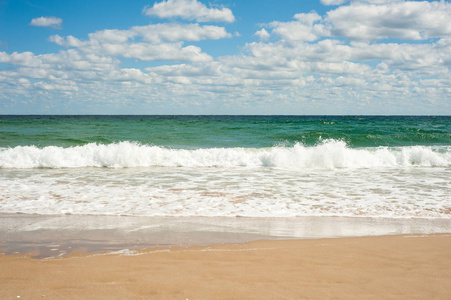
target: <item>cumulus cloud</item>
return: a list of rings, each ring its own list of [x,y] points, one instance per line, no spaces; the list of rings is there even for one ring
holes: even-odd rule
[[[217,8],[209,8],[202,3],[196,0],[165,0],[167,1],[157,2],[151,7],[146,7],[143,12],[149,16],[155,16],[161,18],[176,18],[176,17],[187,20],[201,22],[234,22],[235,18],[231,10],[225,7]]]
[[[31,26],[46,27],[50,27],[56,29],[61,29],[63,20],[60,18],[55,17],[51,16],[53,17],[41,17],[32,19],[30,23]]]
[[[402,2],[405,0],[320,0],[321,3],[325,5],[341,5],[348,2],[359,3],[363,3],[382,4],[394,2]]]
[[[14,52],[11,54],[9,54],[5,52],[0,52],[0,62],[2,63],[6,63],[14,65],[35,66],[36,66],[35,55],[31,52],[24,52],[20,53]]]
[[[392,38],[407,40],[422,40],[431,38],[451,36],[451,4],[446,2],[425,2],[396,2],[379,5],[371,4],[353,3],[347,6],[342,6],[328,12],[326,21],[331,24],[331,32],[335,35],[357,40],[370,41]]]
[[[49,40],[63,47],[59,52],[37,55],[31,52],[0,52],[0,62],[11,65],[0,70],[0,99],[30,99],[42,96],[42,101],[46,99],[71,99],[111,105],[115,107],[153,107],[152,112],[172,112],[165,109],[193,106],[236,108],[229,113],[255,112],[254,108],[261,104],[272,108],[258,113],[290,113],[296,111],[300,113],[385,113],[384,108],[393,107],[401,109],[390,113],[408,113],[413,104],[429,105],[428,113],[443,112],[451,104],[451,61],[450,4],[446,2],[366,1],[322,0],[330,5],[347,4],[330,8],[326,14],[294,12],[292,20],[278,20],[265,24],[259,24],[260,28],[254,35],[257,39],[242,46],[240,53],[215,58],[202,50],[197,42],[209,40],[214,45],[215,40],[234,37],[222,26],[198,25],[213,10],[228,11],[222,8],[209,8],[197,1],[168,0],[155,4],[150,15],[164,17],[163,11],[177,4],[183,7],[199,5],[208,11],[197,9],[195,14],[189,10],[182,12],[173,11],[171,17],[196,21],[191,23],[165,23],[131,27],[125,30],[116,29],[100,30],[89,34],[87,38],[53,35]],[[274,107],[289,107],[289,111],[274,111]],[[311,104],[315,103],[316,111],[303,110]],[[226,20],[209,16],[211,21]],[[142,61],[158,61],[151,64]]]
[[[345,3],[349,1],[350,0],[320,0],[321,3],[325,5],[340,5]]]
[[[166,59],[178,61],[208,61],[212,59],[208,54],[202,53],[202,50],[196,46],[184,46],[183,41],[190,41],[213,40],[232,37],[232,35],[226,31],[224,27],[206,25],[192,24],[165,23],[163,24],[153,24],[145,26],[135,26],[128,30],[104,30],[89,34],[89,39],[84,41],[71,36],[63,37],[56,35],[51,36],[48,40],[61,46],[77,48],[84,52],[91,53],[103,53],[108,55],[135,58],[146,61]]]
[[[82,41],[72,36],[68,36],[64,38],[58,35],[51,36],[48,40],[66,47],[82,47],[91,44],[96,44],[107,43],[112,44],[133,43],[135,39],[140,39],[144,42],[153,44],[169,42],[190,41],[212,40],[232,37],[232,35],[226,31],[224,27],[212,26],[201,26],[198,24],[163,23],[165,24],[153,24],[145,26],[135,26],[128,30],[118,30],[112,29],[103,30],[88,34],[89,41]]]
[[[261,41],[266,41],[270,38],[270,34],[263,28],[261,30],[257,31],[254,35],[258,37]]]
[[[21,67],[21,68],[17,70],[24,71],[23,75],[35,78],[51,79],[64,78],[68,78],[70,73],[75,71],[79,73],[81,71],[92,72],[96,72],[100,71],[104,72],[108,72],[115,68],[119,65],[120,61],[110,57],[91,54],[85,54],[73,49],[65,51],[61,51],[57,53],[36,55],[31,52],[16,53],[8,54],[4,52],[0,52],[0,62],[11,64]]]
[[[136,35],[142,36],[142,39],[147,42],[157,43],[162,42],[190,41],[213,40],[232,37],[232,35],[226,31],[224,27],[212,26],[201,26],[198,24],[186,24],[168,23],[166,24],[157,24],[145,26],[138,26],[131,29]]]
[[[279,36],[284,39],[288,41],[313,41],[317,40],[320,36],[327,35],[327,28],[322,24],[317,24],[322,18],[314,11],[308,13],[300,13],[295,15],[294,18],[297,21],[287,22],[281,22],[275,21],[270,23],[269,26],[273,28],[272,33]]]
[[[86,53],[101,53],[105,55],[116,57],[135,58],[143,61],[162,60],[187,61],[195,62],[200,61],[208,61],[212,60],[212,57],[202,51],[199,47],[190,45],[184,47],[182,42],[174,43],[170,43],[152,44],[140,42],[136,43],[111,43],[105,42],[99,43],[97,40],[81,41],[71,36],[65,38],[58,36],[52,36],[50,40],[62,46],[71,47],[77,47],[82,51]]]

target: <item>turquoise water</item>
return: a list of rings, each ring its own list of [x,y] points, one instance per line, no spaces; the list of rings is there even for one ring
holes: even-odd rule
[[[0,213],[162,216],[280,217],[333,216],[403,218],[450,218],[451,212],[451,117],[369,116],[0,116]]]
[[[109,144],[124,141],[133,141],[145,144],[176,148],[248,147],[257,148],[281,145],[289,146],[299,142],[309,147],[316,144],[321,140],[328,139],[344,140],[349,147],[361,147],[431,145],[451,145],[451,117],[442,116],[428,117],[400,116],[385,117],[349,116],[0,116],[0,147],[12,147],[21,145],[52,146],[68,147],[93,143]]]

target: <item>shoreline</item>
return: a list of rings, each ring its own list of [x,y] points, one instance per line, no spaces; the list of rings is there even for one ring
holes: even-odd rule
[[[179,217],[151,217],[0,214],[0,298],[5,299],[48,299],[289,299],[449,299],[451,270],[451,219],[393,219],[326,217],[278,218]]]
[[[451,234],[434,235],[407,235],[280,240],[261,240],[239,244],[181,247],[161,247],[131,252],[95,254],[91,253],[73,253],[62,258],[36,259],[23,255],[0,255],[0,299],[22,298],[27,299],[47,298],[55,299],[277,299],[448,299],[451,292],[449,281],[451,275]]]
[[[9,254],[28,254],[37,259],[66,256],[74,252],[95,253],[156,248],[183,248],[224,244],[242,244],[262,240],[289,240],[403,235],[442,234],[451,233],[451,219],[402,219],[354,217],[311,217],[275,218],[217,217],[149,217],[127,216],[69,215],[36,215],[0,213],[0,253]]]

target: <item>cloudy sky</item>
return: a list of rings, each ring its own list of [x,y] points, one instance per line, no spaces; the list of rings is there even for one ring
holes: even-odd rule
[[[0,0],[0,114],[299,114],[428,114],[451,115],[451,2],[445,1],[343,0],[314,0],[310,1],[288,0],[160,0],[156,1],[96,0]]]

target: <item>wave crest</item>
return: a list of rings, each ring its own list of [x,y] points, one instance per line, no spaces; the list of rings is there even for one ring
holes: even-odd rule
[[[451,152],[450,147],[444,147],[436,148],[424,146],[363,148],[349,148],[344,141],[336,140],[326,140],[315,146],[308,147],[298,143],[291,147],[253,148],[216,148],[189,150],[183,149],[170,149],[158,146],[145,145],[134,142],[124,142],[109,144],[100,144],[92,143],[80,146],[66,148],[55,146],[40,148],[33,146],[20,146],[0,149],[0,168],[69,168],[92,167],[127,168],[138,167],[221,167],[225,168],[236,167],[271,167],[287,169],[320,169],[353,168],[393,167],[412,166],[451,166]]]

